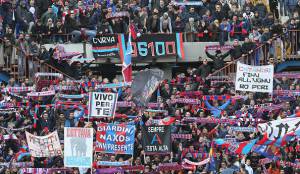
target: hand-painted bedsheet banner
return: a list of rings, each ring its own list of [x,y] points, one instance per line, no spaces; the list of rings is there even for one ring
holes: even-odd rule
[[[99,124],[98,125],[98,129],[96,135],[96,149],[94,149],[98,152],[110,153],[125,154],[133,154],[134,146],[135,125],[123,124],[102,123],[101,123]]]
[[[64,163],[65,167],[83,167],[88,168],[92,166],[93,156],[93,129],[91,128],[69,128],[65,127],[64,130]]]
[[[288,133],[297,129],[300,125],[300,118],[298,117],[294,117],[296,118],[287,118],[279,120],[272,121],[267,123],[259,124],[258,125],[258,129],[262,134],[267,133],[268,135],[268,139],[271,140],[278,139],[284,136]]]
[[[60,144],[59,138],[57,132],[58,131],[53,132],[48,135],[44,136],[36,136],[26,131],[26,137],[30,153],[33,157],[51,157],[58,156],[62,155],[62,150]]]
[[[273,65],[259,66],[252,66],[244,64],[243,64],[239,62],[237,64],[237,70],[235,84],[235,89],[240,91],[261,92],[268,93],[272,93],[273,91],[273,83],[274,67]]]

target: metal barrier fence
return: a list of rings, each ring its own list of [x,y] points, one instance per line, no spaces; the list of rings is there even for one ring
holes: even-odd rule
[[[236,71],[236,63],[239,61],[246,64],[253,65],[258,65],[277,64],[286,61],[296,60],[300,60],[300,56],[298,53],[298,49],[300,42],[299,38],[300,34],[300,30],[293,30],[275,37],[274,37],[267,42],[263,43],[259,46],[251,53],[244,55],[237,59],[227,63],[223,68],[216,70],[211,74],[210,74],[208,78],[219,76],[232,76]]]
[[[230,76],[231,74],[236,72],[236,62],[240,61],[247,64],[256,65],[260,65],[272,63],[273,64],[279,63],[285,61],[299,59],[298,51],[300,44],[300,30],[291,30],[279,36],[273,38],[267,42],[260,45],[254,50],[251,53],[244,55],[237,59],[227,63],[223,68],[214,71],[210,76]],[[28,78],[33,77],[35,72],[52,72],[61,73],[68,77],[72,79],[72,77],[35,56],[29,55],[24,56],[21,63],[19,62],[20,60],[17,55],[18,47],[14,45],[9,48],[3,49],[3,40],[0,40],[0,56],[4,56],[3,58],[4,62],[3,65],[2,70],[8,72],[13,77],[17,79],[22,78]],[[66,38],[66,40],[69,40],[71,36],[69,35],[59,35]],[[200,34],[198,33],[192,33],[195,34]],[[22,72],[19,70],[22,69]]]
[[[3,61],[5,62],[0,63],[3,65],[1,69],[6,72],[9,73],[11,78],[16,78],[14,79],[18,80],[26,78],[30,78],[33,79],[36,72],[45,72],[56,73],[60,73],[71,79],[73,79],[73,77],[72,77],[58,69],[49,64],[43,60],[40,59],[36,56],[30,55],[32,54],[26,55],[18,55],[18,51],[21,49],[15,45],[11,45],[11,47],[3,49],[4,46],[1,43],[4,40],[0,40],[0,51],[0,56],[3,56]]]
[[[183,41],[186,42],[222,42],[231,41],[235,39],[241,39],[249,35],[241,32],[229,32],[225,31],[223,32],[201,32],[203,33],[195,32],[184,32],[183,35]],[[52,35],[44,34],[31,34],[29,35],[40,43],[44,44],[63,43],[68,43],[72,42],[73,35],[71,34],[50,34]],[[88,41],[88,35],[83,32],[81,36],[81,41]],[[160,33],[151,33],[154,34],[162,34]],[[101,34],[102,36],[107,34]],[[114,33],[117,34],[119,33]]]

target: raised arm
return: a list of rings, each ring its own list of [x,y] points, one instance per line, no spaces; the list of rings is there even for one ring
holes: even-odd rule
[[[215,57],[209,53],[208,53],[207,49],[205,52],[208,58],[213,59],[213,61]]]
[[[225,103],[220,107],[223,111],[231,102],[231,99],[230,99]]]
[[[231,51],[229,50],[228,52],[222,55],[223,60],[224,59],[229,55]]]
[[[205,105],[206,105],[208,109],[212,109],[214,107],[208,102],[209,101],[205,99],[204,102],[205,100]]]

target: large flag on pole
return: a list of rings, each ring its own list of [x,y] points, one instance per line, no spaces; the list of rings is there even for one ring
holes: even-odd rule
[[[127,48],[124,48],[125,46],[123,45],[125,42],[124,36],[122,33],[122,45],[124,53],[122,68],[122,73],[124,81],[130,83],[132,80],[132,66],[131,61],[132,57],[131,56],[132,52],[131,41],[131,32],[129,32],[129,35],[127,44]]]

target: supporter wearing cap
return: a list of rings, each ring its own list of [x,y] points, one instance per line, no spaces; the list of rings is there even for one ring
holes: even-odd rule
[[[169,17],[167,12],[166,11],[160,19],[160,32],[163,33],[172,33],[172,27],[171,18]]]

